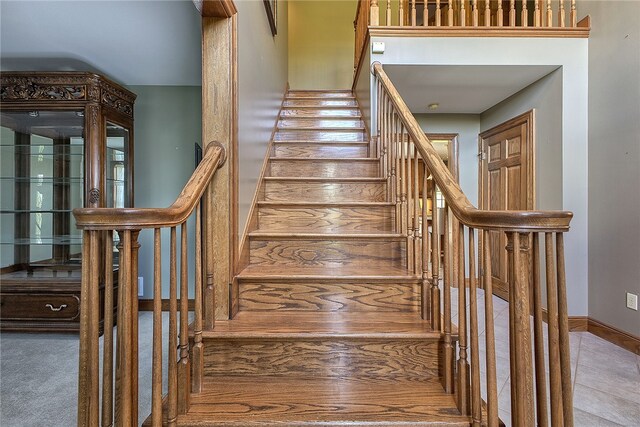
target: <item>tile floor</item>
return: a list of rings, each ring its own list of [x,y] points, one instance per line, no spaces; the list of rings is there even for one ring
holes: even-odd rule
[[[0,338],[0,426],[7,427],[56,426],[67,427],[76,425],[77,369],[78,339],[76,335],[47,334],[1,333]],[[574,386],[574,414],[576,427],[618,426],[640,426],[640,357],[588,333],[574,332],[570,335],[572,375]],[[510,391],[508,359],[508,305],[503,301],[494,297],[494,316],[496,328],[498,384],[500,406],[506,409]],[[140,316],[140,423],[150,412],[150,384],[151,336],[152,314],[144,311]],[[502,408],[499,416],[510,426],[510,413]],[[454,321],[457,321],[456,308],[457,295],[455,289],[452,296]],[[478,295],[480,313],[484,312],[483,293]],[[480,342],[484,341],[484,318],[480,316],[480,329],[483,333]],[[485,363],[482,349],[480,353],[481,366]]]

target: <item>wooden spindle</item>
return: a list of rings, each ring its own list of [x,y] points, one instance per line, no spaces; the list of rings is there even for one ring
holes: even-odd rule
[[[407,181],[406,174],[406,145],[404,139],[404,126],[398,117],[399,127],[399,133],[398,133],[400,156],[399,163],[400,177],[399,181],[400,185],[400,197],[401,233],[403,236],[407,236],[407,218],[406,214],[407,202],[406,198],[407,196],[406,185]]]
[[[496,26],[501,28],[504,24],[503,20],[504,14],[502,6],[502,0],[498,0],[498,5],[496,15]]]
[[[154,228],[154,265],[153,316],[153,350],[152,373],[152,427],[162,427],[162,292],[161,279],[162,275],[161,264],[161,228]]]
[[[96,403],[90,407],[91,418],[97,425],[100,415],[100,408],[98,403],[100,396],[99,376],[100,372],[99,367],[99,314],[100,310],[99,301],[100,264],[97,261],[90,263],[90,294],[89,306],[91,311],[90,316],[90,328],[91,332],[90,357],[92,362],[91,367],[91,374],[94,379],[91,383],[91,389],[92,401]],[[98,259],[100,240],[100,231],[92,231],[90,240],[91,252],[93,259]]]
[[[120,243],[119,265],[118,320],[116,360],[116,389],[115,412],[115,425],[131,426],[134,422],[132,415],[132,395],[131,362],[130,358],[132,353],[131,344],[131,325],[132,321],[131,312],[131,295],[130,286],[132,286],[131,279],[131,230],[119,231]]]
[[[558,317],[558,309],[555,264],[553,249],[553,234],[548,231],[545,235],[545,258],[546,272],[548,332],[548,344],[550,395],[551,421],[551,426],[561,426],[563,418],[562,409],[561,363],[557,363],[560,359]]]
[[[178,414],[186,414],[190,404],[190,390],[191,386],[190,369],[189,341],[188,332],[189,327],[188,312],[188,265],[187,242],[187,224],[185,220],[181,225],[180,264],[180,320],[179,349],[178,374]]]
[[[516,23],[516,17],[515,0],[510,0],[509,20],[509,26],[511,27],[515,27]]]
[[[535,376],[536,378],[536,393],[537,425],[541,427],[547,427],[548,425],[545,367],[544,342],[542,320],[542,305],[540,285],[540,267],[539,244],[539,237],[538,233],[533,233],[532,244],[532,254],[533,282],[532,287],[533,297],[534,343]]]
[[[422,318],[425,320],[430,320],[430,290],[428,285],[429,271],[429,242],[427,210],[427,203],[429,195],[428,186],[428,171],[425,163],[423,163],[424,169],[422,185],[422,198],[423,202],[422,207],[422,286],[421,291],[422,313]]]
[[[411,26],[417,26],[416,8],[415,1],[416,0],[411,0],[411,12],[410,16],[411,22]]]
[[[432,224],[431,247],[431,271],[432,275],[431,280],[431,325],[433,330],[439,331],[441,326],[440,305],[439,277],[440,265],[440,246],[439,242],[440,238],[439,221],[439,212],[437,204],[437,189],[435,181],[433,179],[432,194]]]
[[[565,22],[566,17],[564,5],[564,0],[559,0],[558,11],[558,27],[562,28],[566,27]]]
[[[510,364],[515,366],[515,376],[511,378],[513,392],[511,396],[512,408],[512,425],[523,426],[534,426],[533,384],[532,371],[529,308],[529,262],[527,258],[528,244],[528,235],[513,232],[513,275],[509,277],[510,285],[509,297],[511,306],[513,306],[513,317],[510,321],[510,326],[513,330],[513,344]]]
[[[472,0],[472,23],[473,27],[477,27],[479,24],[478,22],[479,18],[479,14],[477,0]]]
[[[404,4],[404,0],[399,0],[398,3],[398,25],[400,26],[404,26],[405,24],[405,17]]]
[[[577,15],[576,4],[576,0],[571,0],[570,18],[571,26],[573,28],[577,27]]]
[[[177,356],[177,348],[178,344],[177,337],[177,312],[178,308],[177,299],[177,265],[176,228],[174,225],[170,232],[170,290],[169,313],[169,328],[168,351],[168,412],[167,421],[169,426],[175,426],[177,421],[178,407],[178,379]]]
[[[412,164],[413,144],[409,135],[407,133],[406,151],[407,149],[406,168],[406,177],[407,207],[406,211],[407,231],[407,267],[409,271],[414,271],[415,267],[414,261],[415,247],[414,245],[417,232],[413,226],[412,213],[413,215],[413,189]]]
[[[379,24],[379,9],[378,0],[371,0],[370,4],[369,13],[369,25],[372,26],[378,26]]]
[[[490,0],[485,0],[484,22],[484,27],[490,27],[491,25],[491,17]]]
[[[491,255],[490,234],[489,230],[483,230],[483,266],[485,306],[486,369],[487,391],[487,423],[488,427],[499,427],[498,406],[498,398],[495,347],[494,319],[493,306],[492,277]]]
[[[539,27],[542,25],[541,20],[540,0],[534,0],[534,27]]]
[[[449,233],[450,229],[449,222],[449,209],[446,203],[443,212],[444,234],[443,281],[443,293],[444,343],[444,362],[443,387],[446,392],[451,394],[454,390],[453,359],[453,350],[451,333],[452,329],[451,316],[451,257],[452,255],[450,246]]]
[[[528,27],[528,16],[527,1],[525,0],[520,4],[522,4],[521,19],[521,27]]]
[[[436,27],[440,27],[442,25],[441,20],[442,11],[441,8],[441,0],[436,0],[435,19],[435,23]],[[427,2],[425,2],[425,7],[427,6]]]
[[[466,297],[464,251],[464,225],[460,221],[457,234],[458,246],[457,276],[458,286],[458,318],[459,348],[459,354],[457,370],[459,383],[458,386],[458,408],[463,415],[469,415],[470,411],[469,402],[469,365],[467,359],[467,334]]]
[[[472,424],[475,427],[480,427],[482,418],[480,381],[479,338],[477,297],[476,270],[475,235],[473,228],[469,228],[468,234],[469,238],[469,284],[470,314],[469,312],[470,334],[471,368],[471,402]]]
[[[563,408],[563,421],[565,426],[573,426],[573,406],[570,356],[569,351],[570,347],[568,323],[568,314],[566,288],[566,278],[564,256],[564,237],[563,233],[556,233],[556,251],[558,306],[558,316],[559,338],[562,390]]]
[[[424,3],[423,12],[423,26],[427,27],[428,25],[429,27],[429,15],[428,2],[425,1]],[[438,19],[436,14],[436,20]]]
[[[391,8],[391,0],[387,0],[386,9],[386,26],[392,26],[392,22],[391,19],[392,15]]]
[[[203,295],[202,282],[203,275],[202,266],[202,254],[201,233],[202,229],[201,222],[201,202],[198,203],[195,209],[196,213],[195,246],[195,262],[194,305],[194,342],[192,350],[192,377],[191,392],[198,393],[202,391],[202,384],[204,373],[204,349],[202,333],[203,326],[202,311],[202,293]]]
[[[453,1],[455,0],[448,0],[447,19],[447,25],[450,27],[454,26],[454,18]]]
[[[465,27],[466,25],[466,15],[465,0],[460,0],[460,19],[459,26],[461,27]]]
[[[215,260],[213,221],[211,217],[213,213],[211,196],[212,197],[211,191],[206,191],[203,198],[204,204],[204,220],[203,222],[205,238],[205,244],[204,248],[205,254],[205,263],[204,267],[205,273],[205,287],[203,295],[203,326],[204,330],[213,330],[215,326],[215,301],[216,299],[214,285],[214,273],[213,269]]]
[[[553,19],[552,4],[551,0],[547,0],[546,17],[546,26],[548,27],[552,27],[553,25]]]
[[[419,201],[420,197],[419,192],[419,158],[417,149],[414,146],[413,179],[413,198],[414,202],[413,204],[414,210],[413,214],[414,244],[414,274],[418,274],[421,270],[420,265],[420,257],[419,255],[421,246],[419,238],[424,238],[424,235],[419,236],[420,231],[419,228],[419,220],[420,210]]]
[[[105,234],[104,244],[105,264],[104,309],[104,321],[103,319],[104,330],[102,390],[102,426],[108,426],[113,425],[113,330],[114,324],[113,320],[114,304],[113,298],[114,294],[113,279],[113,232],[109,229]]]
[[[394,162],[395,166],[394,184],[394,190],[396,209],[396,229],[399,234],[403,234],[401,204],[401,177],[402,179],[400,163],[401,147],[398,134],[398,127],[399,117],[394,113],[393,138],[393,144],[395,152]]]
[[[131,296],[130,302],[131,306],[131,334],[130,338],[131,344],[131,353],[129,357],[131,358],[131,376],[132,390],[130,398],[132,402],[132,419],[134,423],[138,423],[138,379],[139,375],[138,356],[138,344],[139,340],[138,335],[138,288],[137,284],[138,276],[138,253],[140,246],[138,239],[140,230],[132,230],[131,235],[131,271],[130,275],[131,284],[130,288]]]

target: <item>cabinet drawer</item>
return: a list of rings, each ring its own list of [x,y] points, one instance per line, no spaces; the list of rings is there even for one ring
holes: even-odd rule
[[[61,320],[68,321],[75,320],[79,315],[79,296],[71,294],[64,295],[56,294],[25,294],[13,293],[11,294],[0,294],[0,317],[4,320]]]

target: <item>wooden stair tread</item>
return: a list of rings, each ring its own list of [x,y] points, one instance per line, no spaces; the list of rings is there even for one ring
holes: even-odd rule
[[[380,182],[384,183],[388,180],[386,178],[378,177],[350,177],[344,178],[322,177],[262,177],[266,181],[298,181],[321,182]]]
[[[189,413],[178,418],[178,426],[333,426],[339,425],[360,426],[381,426],[398,425],[413,426],[436,425],[458,426],[469,425],[469,417],[460,415],[455,404],[454,396],[446,394],[436,381],[372,384],[348,379],[288,378],[273,377],[245,378],[232,376],[209,379],[203,384],[203,392],[193,395]]]
[[[339,268],[329,268],[318,266],[302,266],[296,267],[292,266],[285,268],[274,266],[253,266],[249,265],[237,275],[238,280],[262,279],[268,278],[277,279],[308,280],[334,280],[339,279],[344,281],[355,280],[387,280],[391,281],[406,280],[418,280],[419,276],[415,275],[404,267],[394,266],[372,266],[364,268],[349,266],[343,266]]]
[[[353,206],[360,207],[380,207],[395,206],[395,204],[391,202],[311,202],[283,201],[259,201],[256,203],[260,206],[279,207],[349,207]]]
[[[339,162],[370,162],[374,163],[379,161],[380,159],[376,157],[368,157],[364,158],[360,157],[333,157],[317,158],[319,159],[304,157],[270,157],[270,161],[302,161],[307,162],[311,161],[324,162],[328,162],[332,161]]]
[[[311,338],[323,339],[331,338],[366,339],[402,339],[409,340],[422,339],[439,340],[441,336],[440,331],[432,331],[430,322],[421,319],[417,313],[402,313],[390,312],[382,314],[375,312],[276,312],[244,312],[240,311],[232,320],[222,320],[216,321],[214,329],[201,332],[204,339],[239,338],[256,340],[278,338],[296,339]]]
[[[391,241],[396,240],[406,240],[406,237],[401,234],[389,233],[298,233],[282,232],[260,231],[249,232],[249,237],[261,239],[272,239],[276,240],[283,239],[318,240],[352,240],[383,239]]]

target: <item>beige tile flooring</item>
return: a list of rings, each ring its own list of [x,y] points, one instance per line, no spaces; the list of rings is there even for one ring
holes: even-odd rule
[[[0,427],[11,427],[52,426],[69,427],[76,425],[78,337],[71,334],[45,334],[1,333],[0,338]],[[576,427],[617,426],[640,426],[640,357],[607,342],[591,334],[577,332],[571,334],[571,355],[574,385],[574,414]],[[494,297],[494,316],[496,327],[498,382],[500,394],[499,399],[502,409],[499,415],[510,426],[510,413],[503,409],[508,407],[510,386],[508,363],[507,303]],[[150,375],[152,314],[140,312],[140,423],[150,413]],[[481,292],[478,296],[480,314],[484,311],[483,296]],[[480,315],[480,330],[484,331],[484,317]],[[481,367],[484,364],[484,354],[480,352]],[[456,297],[454,289],[453,301],[456,308]],[[480,342],[485,341],[482,334]]]
[[[576,427],[589,426],[640,426],[640,357],[587,332],[570,332],[571,365],[574,395],[574,423]],[[499,409],[499,415],[507,426],[511,426],[511,415],[509,411],[510,399],[508,319],[508,305],[505,301],[493,296],[496,345],[496,360]],[[485,338],[484,307],[484,293],[480,290],[478,294],[478,311],[480,338],[480,370],[483,379],[485,376],[485,361],[484,342]],[[454,323],[458,322],[457,311],[457,289],[452,289],[452,314]],[[544,324],[545,352],[546,364],[548,368],[548,356],[546,326]],[[482,397],[486,398],[486,389],[482,386]]]

